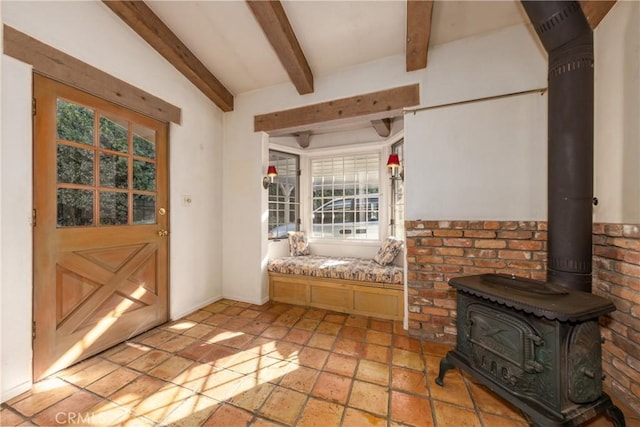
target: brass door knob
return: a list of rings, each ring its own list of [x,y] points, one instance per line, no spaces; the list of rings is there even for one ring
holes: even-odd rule
[[[166,230],[162,229],[157,232],[157,233],[159,237],[164,237],[168,235],[170,233]]]

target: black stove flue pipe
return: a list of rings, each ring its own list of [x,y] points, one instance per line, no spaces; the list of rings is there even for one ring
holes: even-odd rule
[[[548,258],[547,281],[575,290],[591,292],[592,247],[593,157],[594,63],[592,31],[577,1],[526,1],[522,0],[522,4],[548,55]]]

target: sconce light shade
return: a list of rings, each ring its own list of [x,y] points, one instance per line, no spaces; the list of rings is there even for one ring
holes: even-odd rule
[[[399,158],[398,154],[396,154],[392,153],[391,155],[390,153],[387,163],[387,167],[392,169],[397,168],[400,166]]]
[[[391,180],[395,180],[399,179],[404,180],[404,171],[400,167],[400,163],[398,154],[393,153],[389,155],[387,163],[387,167],[391,173]],[[400,172],[398,177],[398,171]]]
[[[271,183],[272,183],[274,178],[278,176],[277,170],[275,166],[269,164],[267,172],[267,176],[263,177],[263,181],[262,183],[264,188],[267,189]]]

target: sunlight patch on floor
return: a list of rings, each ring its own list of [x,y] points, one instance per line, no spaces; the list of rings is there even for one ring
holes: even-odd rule
[[[197,325],[197,323],[189,320],[183,320],[174,323],[167,329],[180,331],[182,330],[186,330],[191,328]]]
[[[212,343],[216,343],[231,339],[240,336],[244,335],[244,334],[240,332],[236,332],[224,331],[206,340],[206,342]]]

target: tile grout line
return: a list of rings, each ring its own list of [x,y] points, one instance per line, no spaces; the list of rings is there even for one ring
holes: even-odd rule
[[[360,339],[355,339],[345,331],[347,326],[357,327],[348,323],[349,315],[344,316],[341,323],[327,322],[340,325],[329,347],[325,348],[320,340],[315,344],[321,347],[309,346],[313,337],[317,334],[329,335],[317,330],[328,314],[337,315],[333,312],[324,310],[321,318],[312,330],[294,327],[310,312],[308,308],[295,316],[296,321],[290,324],[291,320],[283,318],[284,325],[274,321],[296,307],[287,305],[271,312],[269,308],[258,310],[252,305],[242,306],[238,304],[225,304],[226,308],[215,311],[205,310],[209,315],[196,321],[185,318],[172,321],[156,327],[154,331],[148,331],[122,343],[123,347],[116,352],[112,352],[114,348],[108,349],[94,356],[96,361],[63,378],[58,372],[50,376],[73,388],[74,392],[60,400],[44,408],[40,408],[33,416],[27,417],[5,402],[0,406],[8,414],[12,414],[24,422],[36,424],[31,421],[79,391],[83,391],[99,399],[98,403],[89,407],[91,409],[106,402],[114,404],[123,415],[119,418],[126,422],[142,422],[159,427],[170,421],[170,416],[184,406],[189,399],[200,396],[208,398],[215,402],[216,408],[207,415],[207,420],[212,419],[215,414],[226,405],[250,414],[252,423],[268,420],[279,425],[285,425],[281,422],[261,413],[274,392],[280,388],[296,392],[304,395],[299,411],[290,425],[294,426],[300,424],[308,404],[313,399],[343,407],[340,419],[341,426],[345,422],[347,411],[351,409],[378,417],[379,415],[368,410],[350,406],[352,394],[356,380],[368,384],[381,385],[372,379],[378,377],[373,373],[357,380],[358,373],[364,360],[379,363],[378,353],[372,353],[372,359],[365,358],[365,349],[369,343],[373,345],[377,340],[371,343],[367,341],[367,331],[378,332],[386,331],[382,324],[375,324],[369,317],[365,326],[356,326],[366,331]],[[250,328],[255,321],[277,326],[284,326],[287,332],[281,338],[266,338],[273,342],[294,346],[300,351],[306,348],[328,352],[327,355],[319,368],[302,365],[296,365],[312,369],[318,373],[307,393],[282,384],[283,378],[291,371],[287,368],[283,374],[265,381],[273,387],[261,403],[255,410],[251,411],[230,402],[231,397],[221,401],[203,394],[203,385],[196,387],[186,387],[182,384],[178,384],[176,378],[193,367],[197,364],[209,365],[213,371],[226,371],[241,375],[245,379],[259,375],[259,369],[248,373],[232,370],[235,365],[220,367],[215,366],[215,359],[210,362],[201,362],[208,353],[202,355],[197,359],[186,358],[190,363],[166,379],[155,376],[149,373],[168,360],[175,357],[183,357],[178,354],[198,342],[205,343],[209,341],[201,339],[208,334],[197,336],[186,335],[190,329],[203,325],[211,328],[210,333],[223,331],[238,332],[254,337],[239,348],[221,343],[209,343],[227,348],[237,354],[248,351],[254,341],[262,338],[262,334],[269,326],[259,333],[251,332],[244,332],[244,328]],[[138,375],[134,380],[123,383],[118,388],[110,392],[109,397],[123,389],[142,376],[146,376],[162,382],[162,388],[170,386],[188,390],[182,402],[165,414],[157,422],[137,412],[112,400],[107,396],[102,396],[92,391],[87,388],[121,368],[133,371]],[[471,407],[466,406],[446,399],[442,400],[443,395],[436,399],[431,389],[436,386],[429,376],[430,367],[426,364],[428,355],[434,359],[441,356],[439,347],[427,349],[422,341],[419,341],[418,355],[423,364],[422,370],[418,371],[425,379],[425,389],[431,411],[431,415],[434,427],[438,427],[438,419],[435,404],[437,402],[472,411],[476,414],[480,427],[489,425],[482,416],[481,406],[483,394],[477,395],[473,392],[474,388],[468,377],[462,375],[462,384],[470,398]],[[415,371],[414,366],[413,354],[409,360],[408,356],[395,350],[403,350],[414,354],[413,344],[400,337],[412,338],[405,334],[396,333],[396,325],[391,322],[390,343],[384,346],[389,353],[385,365],[388,370],[387,381],[388,399],[386,403],[387,414],[385,418],[385,424],[389,426],[393,425],[393,372],[395,360],[395,356],[400,356],[403,364],[396,367]],[[345,404],[311,394],[318,383],[323,373],[349,378],[350,382]],[[141,353],[130,360],[125,359],[121,362],[116,362],[107,358],[114,357],[119,353],[128,349],[124,346],[128,343],[146,347],[151,351],[157,351],[168,353],[169,357],[158,363],[151,363],[154,357],[149,357],[150,366],[145,368],[146,363],[142,363],[141,358],[150,353]],[[92,366],[102,362],[113,364],[117,368],[94,379],[82,387],[66,379],[85,370],[90,371]],[[349,377],[343,374],[344,370],[344,365],[335,365],[336,372],[326,370],[332,357],[339,356],[341,361],[345,360],[342,356],[355,359],[355,364]],[[235,311],[242,309],[240,313],[233,316],[226,315],[226,320],[218,322],[218,326],[203,322],[235,305]],[[182,337],[191,342],[186,347],[168,352],[162,348],[163,343],[173,340],[178,337]],[[227,329],[233,319],[243,317],[241,313],[249,309],[261,312],[253,317],[245,317],[250,320],[245,324],[235,328]],[[267,356],[277,350],[263,354],[267,357],[271,357],[278,360],[277,364],[285,363],[288,367],[296,362],[283,353],[276,356]],[[176,332],[164,329],[171,324],[175,325],[181,321],[193,322],[192,327]],[[149,345],[141,342],[161,332],[167,332],[168,339]],[[490,411],[491,416],[500,417],[506,422],[521,423],[507,413]],[[398,386],[397,393],[425,398],[413,389]],[[268,313],[277,313],[274,320],[258,320],[259,315]],[[311,334],[304,340],[294,334],[297,330],[307,331]],[[353,348],[350,343],[340,340],[349,340],[358,343],[356,355],[352,354]],[[17,404],[33,395],[26,394],[21,399],[12,403]],[[137,361],[140,361],[137,368],[129,367]],[[145,394],[145,398],[152,396],[155,392],[151,394]],[[255,353],[255,357],[262,357],[259,353]],[[203,315],[197,314],[197,318]],[[636,418],[631,417],[634,422]]]

